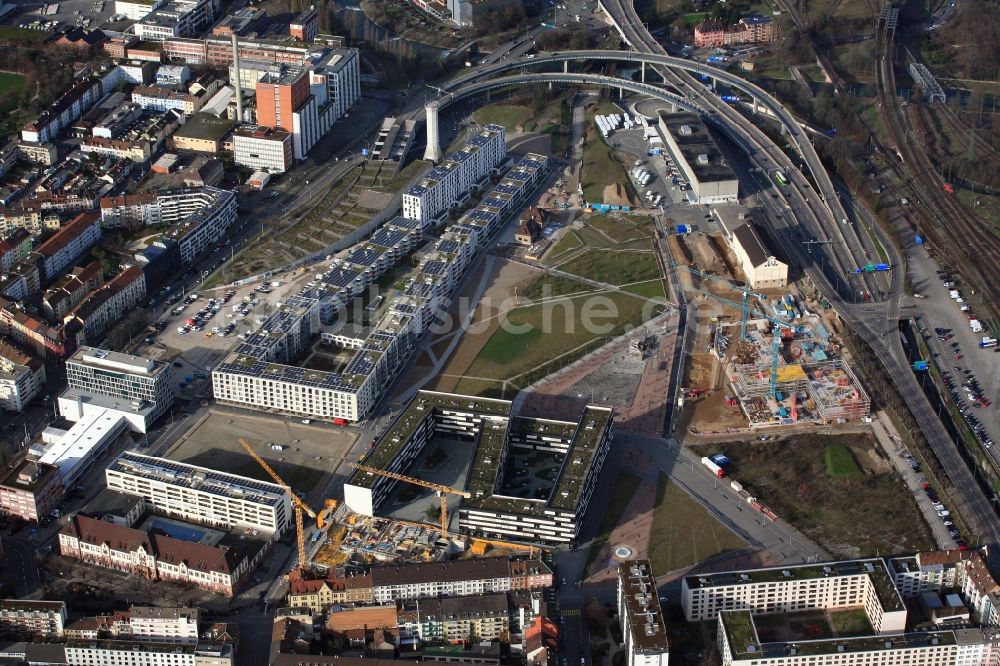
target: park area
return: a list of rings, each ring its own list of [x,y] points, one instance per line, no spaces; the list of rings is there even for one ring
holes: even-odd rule
[[[579,359],[619,335],[661,313],[665,307],[658,302],[664,298],[663,274],[652,248],[653,222],[647,217],[616,217],[593,215],[567,229],[543,262],[570,275],[547,275],[541,271],[510,263],[498,267],[482,302],[516,302],[503,316],[488,308],[477,308],[471,331],[466,333],[447,367],[437,381],[436,389],[510,399],[521,389]],[[607,283],[617,288],[601,289],[571,276]]]
[[[770,441],[729,442],[696,447],[700,455],[722,453],[733,460],[729,475],[783,518],[838,558],[851,558],[898,552],[911,552],[934,549],[933,541],[914,501],[888,461],[881,454],[869,432],[840,435],[801,434]],[[880,529],[871,530],[873,523]]]

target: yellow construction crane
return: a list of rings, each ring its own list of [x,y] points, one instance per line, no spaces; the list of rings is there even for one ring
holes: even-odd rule
[[[239,443],[247,452],[268,474],[276,483],[287,490],[293,504],[296,525],[298,556],[298,568],[304,570],[306,565],[306,558],[303,511],[316,521],[318,529],[324,529],[327,524],[326,519],[331,511],[336,508],[336,500],[329,499],[325,500],[325,509],[318,515],[296,495],[292,488],[271,468],[269,464],[260,457],[244,439],[240,438]]]
[[[371,467],[357,463],[351,463],[351,466],[358,470],[433,490],[438,493],[441,501],[440,523],[441,537],[447,539],[448,533],[447,528],[448,522],[446,493],[450,493],[466,498],[471,498],[470,493],[447,486],[425,481],[393,472]]]

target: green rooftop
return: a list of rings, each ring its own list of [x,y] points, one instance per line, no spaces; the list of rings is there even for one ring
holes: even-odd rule
[[[175,137],[218,142],[236,125],[235,121],[224,118],[219,118],[207,113],[196,113],[181,127],[175,133]]]
[[[750,611],[726,611],[719,614],[719,621],[722,626],[721,630],[725,631],[728,644],[735,658],[743,658],[760,653],[761,646]]]

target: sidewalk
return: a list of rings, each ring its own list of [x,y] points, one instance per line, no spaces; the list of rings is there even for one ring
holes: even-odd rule
[[[899,435],[891,421],[885,412],[878,412],[872,424],[872,429],[880,446],[889,457],[904,483],[913,496],[939,548],[949,550],[957,547],[922,487],[924,477],[912,469],[904,456],[906,450]]]

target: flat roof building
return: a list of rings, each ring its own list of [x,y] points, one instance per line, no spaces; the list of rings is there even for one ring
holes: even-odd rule
[[[291,500],[286,490],[280,486],[210,469],[132,452],[123,452],[106,469],[107,488],[143,497],[152,511],[184,520],[228,529],[250,528],[281,535],[290,525],[291,513]]]
[[[669,643],[664,615],[659,603],[656,580],[648,560],[626,560],[618,564],[618,611],[621,624],[626,656],[626,666],[667,666],[669,659]]]
[[[32,460],[22,460],[19,464],[15,465],[0,482],[0,510],[5,514],[37,522],[57,507],[63,495],[64,487],[57,467]]]
[[[660,112],[658,127],[667,146],[677,165],[690,185],[694,204],[712,204],[737,202],[739,198],[739,181],[733,169],[729,166],[699,115],[687,112],[677,113]]]

